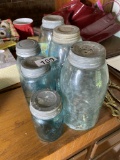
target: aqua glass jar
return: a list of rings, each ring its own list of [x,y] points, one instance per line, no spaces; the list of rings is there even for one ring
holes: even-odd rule
[[[40,139],[44,141],[48,141],[49,142],[54,141],[60,137],[62,135],[63,131],[63,119],[62,106],[61,99],[58,93],[55,91],[48,89],[43,89],[45,90],[40,90],[33,94],[31,98],[30,105],[30,109],[32,116],[35,128]]]
[[[22,40],[17,43],[16,45],[16,49],[17,61],[17,66],[20,73],[21,61],[27,58],[28,57],[33,56],[40,55],[40,50],[41,52],[39,44],[36,40],[29,39],[25,39],[27,40]]]
[[[52,38],[53,33],[53,29],[58,26],[64,24],[64,20],[62,16],[56,15],[47,15],[43,17],[42,20],[42,24],[40,28],[39,41],[39,42],[41,49],[41,54],[46,57],[48,57],[48,53],[50,42]]]
[[[38,90],[47,88],[54,89],[55,89],[54,80],[51,74],[51,68],[49,64],[42,66],[40,66],[40,67],[36,65],[35,61],[37,61],[42,59],[45,57],[37,56],[31,56],[33,57],[29,57],[22,61],[21,66],[21,75],[20,77],[21,85],[23,89],[26,99],[29,105],[29,103],[30,99],[33,93],[37,91]]]
[[[82,40],[80,36],[80,32],[79,28],[73,25],[63,25],[56,27],[53,31],[53,35],[52,40],[50,44],[49,55],[49,57],[54,57],[58,60],[56,61],[52,63],[51,62],[51,67],[52,73],[56,79],[56,90],[59,91],[60,87],[59,81],[60,77],[61,69],[69,53],[70,49],[71,46],[75,43]]]
[[[79,42],[74,44],[71,48],[69,55],[66,61],[63,66],[61,73],[60,81],[61,89],[61,94],[63,98],[64,122],[69,126],[69,127],[75,130],[87,130],[93,127],[96,123],[98,119],[100,110],[102,106],[106,94],[109,78],[108,69],[105,58],[106,58],[106,52],[105,48],[101,45],[95,42],[85,41],[82,42]]]

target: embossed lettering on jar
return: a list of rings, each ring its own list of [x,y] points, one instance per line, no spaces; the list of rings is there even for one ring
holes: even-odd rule
[[[84,42],[79,42],[75,44],[71,47],[70,53],[67,59],[66,63],[64,63],[61,73],[60,82],[63,101],[64,119],[66,124],[71,128],[77,130],[86,130],[92,128],[96,123],[98,119],[100,110],[102,106],[105,96],[107,90],[108,80],[109,80],[108,69],[105,59],[106,55],[106,51],[104,47],[101,45],[95,42],[83,41]]]

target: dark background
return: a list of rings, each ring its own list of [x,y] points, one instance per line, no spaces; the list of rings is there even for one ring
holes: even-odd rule
[[[41,24],[41,20],[44,14],[47,14],[53,12],[55,9],[55,4],[54,0],[0,0],[0,19],[2,20],[10,18],[12,21],[18,18],[32,18],[34,21],[34,26],[40,26]]]

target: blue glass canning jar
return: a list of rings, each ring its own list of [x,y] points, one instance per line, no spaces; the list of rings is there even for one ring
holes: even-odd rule
[[[40,90],[33,94],[31,98],[30,105],[30,109],[32,116],[35,128],[40,139],[44,141],[54,141],[60,137],[62,135],[63,131],[63,119],[62,106],[61,99],[58,93],[55,91],[48,89],[43,89],[45,90]]]
[[[35,61],[37,61],[42,59],[45,57],[37,56],[31,56],[33,57],[26,58],[26,59],[22,61],[21,66],[21,75],[20,77],[21,85],[25,94],[26,99],[28,103],[28,105],[32,94],[36,91],[40,89],[48,88],[53,89],[55,89],[54,80],[50,72],[51,72],[51,68],[49,64],[42,66],[40,66],[40,67],[36,65]]]
[[[20,73],[21,68],[20,70],[21,66],[21,64],[22,60],[23,60],[29,57],[33,56],[40,55],[40,50],[41,52],[39,44],[36,40],[29,39],[25,39],[27,40],[22,40],[17,43],[16,46],[17,63],[17,66]]]
[[[70,53],[66,61],[63,66],[61,73],[60,81],[61,89],[61,93],[63,98],[63,102],[64,118],[66,124],[71,128],[77,130],[86,130],[92,128],[96,123],[98,119],[100,110],[102,106],[106,94],[109,78],[108,69],[105,58],[106,58],[106,52],[105,48],[101,45],[95,42],[85,41],[81,42],[79,42],[74,44],[71,48]]]
[[[58,92],[60,88],[59,81],[60,77],[61,69],[69,53],[70,47],[75,43],[82,40],[80,37],[80,31],[78,27],[71,25],[63,25],[56,27],[53,31],[53,35],[52,40],[50,44],[49,55],[50,57],[54,57],[58,60],[56,61],[52,63],[51,62],[51,67],[52,73],[56,79],[56,89]]]
[[[43,17],[42,20],[42,24],[40,28],[39,41],[39,42],[41,49],[41,54],[46,57],[48,57],[48,53],[50,42],[52,38],[53,33],[53,29],[58,26],[64,24],[64,20],[62,16],[56,15],[47,15]]]

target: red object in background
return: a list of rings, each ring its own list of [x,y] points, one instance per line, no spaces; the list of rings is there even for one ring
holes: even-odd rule
[[[83,3],[78,0],[74,0],[64,5],[61,9],[51,14],[57,14],[63,16],[65,23],[66,24],[70,24],[75,25],[80,28],[81,38],[82,36],[83,40],[87,40],[91,41],[100,42],[108,38],[113,35],[117,32],[120,31],[120,25],[116,20],[116,16],[114,17],[112,13],[106,13],[98,8],[95,8],[95,6],[88,5]]]
[[[33,36],[34,35],[33,26],[33,20],[29,18],[20,18],[15,20],[14,19],[13,24],[17,31],[20,36],[20,40],[23,40],[28,38],[26,37]]]
[[[57,11],[52,13],[53,14],[58,14],[64,17],[65,23],[66,24],[70,24],[75,25],[79,27],[81,29],[94,22],[105,15],[107,13],[105,13],[97,8],[91,7],[93,6],[89,6],[85,4],[84,4],[78,0],[73,0],[75,1],[72,1],[62,7],[62,8]]]

